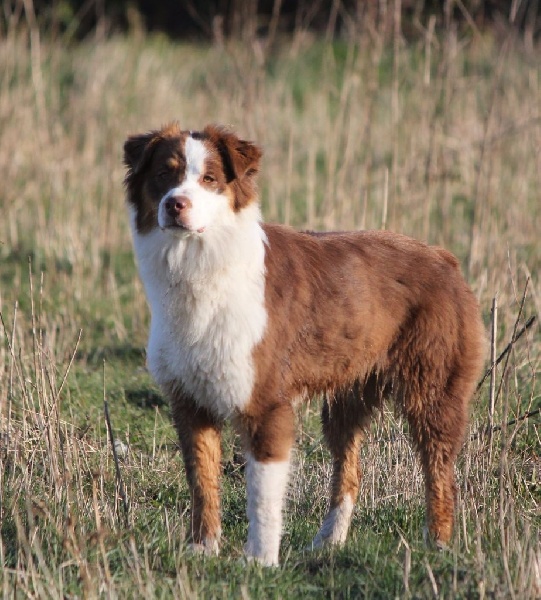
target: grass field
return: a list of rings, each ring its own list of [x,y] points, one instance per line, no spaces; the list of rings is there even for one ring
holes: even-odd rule
[[[300,35],[270,53],[258,45],[216,47],[181,44],[139,34],[70,46],[21,31],[11,31],[0,42],[0,339],[0,588],[5,597],[344,598],[374,597],[527,598],[541,595],[541,448],[539,415],[518,418],[541,407],[541,242],[541,51],[525,52],[517,39],[449,33],[405,45],[398,37],[388,45],[377,38],[329,45]],[[221,559],[205,559],[185,553],[188,494],[167,408],[146,371],[144,351],[149,315],[133,259],[123,196],[122,144],[127,134],[152,129],[175,118],[187,129],[218,121],[261,144],[265,152],[260,187],[265,218],[308,228],[387,228],[443,245],[456,253],[479,300],[490,337],[492,299],[497,295],[496,349],[499,354],[532,315],[538,318],[499,364],[493,382],[496,429],[491,437],[480,435],[489,421],[490,378],[482,385],[472,407],[471,431],[458,464],[459,496],[456,532],[449,551],[437,554],[423,545],[424,498],[421,474],[401,420],[388,409],[375,420],[362,453],[364,479],[349,541],[341,550],[304,553],[325,511],[330,462],[321,440],[318,399],[299,413],[299,434],[279,569],[262,569],[241,560],[246,527],[243,463],[237,438],[227,431],[224,450],[223,512],[224,541]],[[104,398],[108,403],[126,501],[120,492],[104,416]]]

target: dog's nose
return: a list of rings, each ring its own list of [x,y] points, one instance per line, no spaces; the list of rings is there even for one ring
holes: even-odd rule
[[[166,210],[169,214],[173,216],[177,216],[184,210],[189,207],[190,203],[189,199],[185,196],[173,196],[167,200],[165,206]]]

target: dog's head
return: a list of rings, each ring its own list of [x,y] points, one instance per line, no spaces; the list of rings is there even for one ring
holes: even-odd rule
[[[198,132],[181,130],[178,124],[174,123],[159,130],[129,137],[124,145],[124,161],[128,170],[125,180],[128,201],[135,210],[135,225],[139,234],[147,233],[158,227],[176,235],[201,235],[207,230],[231,222],[235,215],[257,200],[256,178],[262,151],[250,142],[242,140],[226,129],[211,125]]]

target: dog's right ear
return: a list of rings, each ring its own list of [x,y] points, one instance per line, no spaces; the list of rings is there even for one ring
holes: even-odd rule
[[[128,168],[128,176],[136,174],[141,171],[148,162],[158,139],[158,131],[152,131],[148,133],[130,136],[124,144],[124,163]]]

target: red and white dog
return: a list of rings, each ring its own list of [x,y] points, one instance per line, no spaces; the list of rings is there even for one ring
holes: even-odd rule
[[[182,451],[192,498],[192,546],[207,553],[217,553],[221,534],[219,488],[221,449],[220,430],[225,420],[232,420],[244,440],[247,459],[247,509],[249,524],[246,555],[268,565],[278,565],[283,506],[295,433],[294,399],[324,393],[323,432],[333,457],[330,508],[312,546],[345,541],[360,483],[359,447],[371,414],[386,396],[392,396],[409,422],[412,439],[419,452],[425,476],[428,532],[438,545],[445,545],[451,537],[455,497],[454,464],[467,426],[468,406],[481,367],[484,335],[476,300],[461,276],[456,259],[448,252],[387,231],[314,234],[261,223],[256,181],[262,151],[223,128],[208,126],[202,131],[186,131],[173,124],[162,129],[130,137],[125,143],[126,184],[136,257],[152,313],[147,366],[169,400]]]

